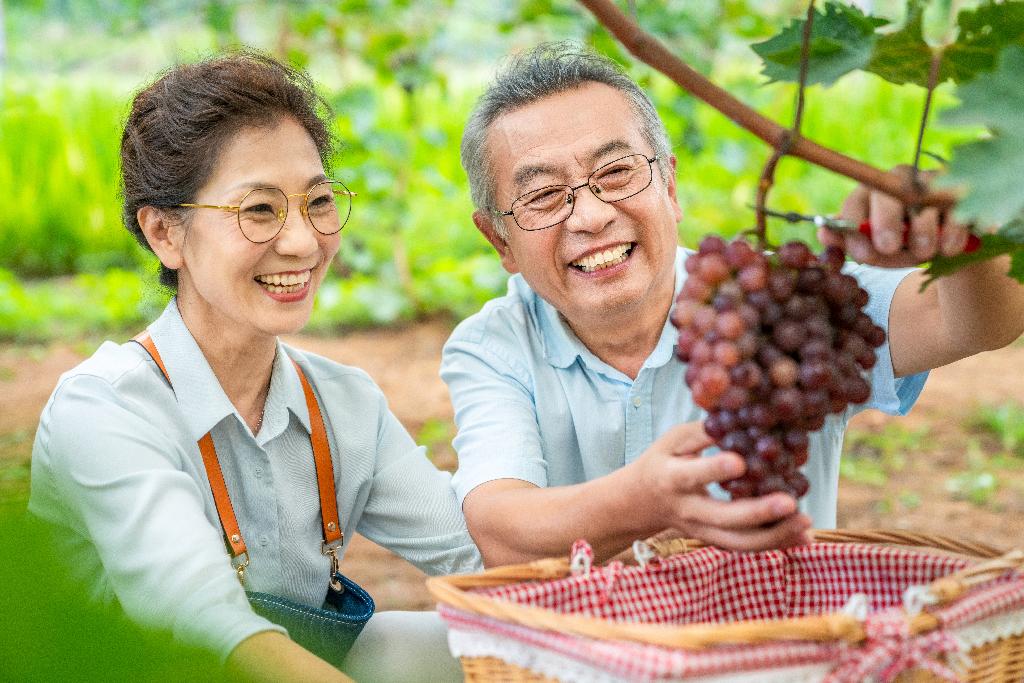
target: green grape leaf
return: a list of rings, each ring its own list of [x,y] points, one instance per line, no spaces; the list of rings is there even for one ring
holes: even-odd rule
[[[999,52],[1010,44],[1024,45],[1024,2],[1014,1],[996,4],[991,1],[973,10],[962,10],[957,17],[957,41],[943,47],[931,48],[925,39],[923,27],[925,3],[921,0],[908,0],[905,24],[900,30],[880,36],[866,70],[896,84],[912,83],[927,88],[933,52],[942,52],[937,83],[951,79],[958,83],[966,83],[981,74],[992,70]]]
[[[950,76],[959,83],[967,82],[981,73],[992,71],[1002,50],[1011,45],[1024,46],[1024,2],[1017,0],[995,3],[990,0],[974,10],[963,10],[958,16],[959,33],[956,42],[947,49],[946,57],[950,64]]]
[[[923,33],[923,2],[919,0],[909,0],[907,4],[907,18],[902,28],[898,31],[880,36],[876,42],[874,51],[865,69],[895,84],[913,83],[927,88],[933,53],[932,48],[926,43]],[[947,68],[945,59],[940,66],[940,82],[944,79],[942,69]]]
[[[1007,254],[1013,254],[1013,260],[1010,275],[1024,283],[1024,220],[1018,219],[1009,224],[996,233],[981,235],[981,246],[974,253],[965,253],[950,257],[937,256],[933,259],[924,273],[926,277],[921,288],[923,290],[938,278],[949,275],[969,265]]]
[[[937,181],[942,186],[959,186],[967,192],[957,206],[956,213],[963,220],[982,225],[999,225],[1007,223],[1024,212],[1024,194],[1021,190],[1020,179],[1024,177],[1024,86],[1024,48],[1013,46],[1004,49],[997,69],[960,86],[957,93],[962,105],[943,113],[941,120],[946,124],[985,125],[991,133],[991,137],[958,146],[955,150],[947,173]]]
[[[1008,275],[1020,282],[1024,283],[1024,249],[1023,249],[1012,254],[1011,264]]]
[[[885,19],[867,16],[855,7],[828,2],[824,7],[824,11],[816,10],[812,28],[808,63],[807,84],[830,85],[848,72],[865,67],[870,61],[877,38],[875,29],[888,23]],[[762,73],[772,81],[799,81],[802,39],[805,20],[794,20],[775,37],[750,46],[763,60]]]

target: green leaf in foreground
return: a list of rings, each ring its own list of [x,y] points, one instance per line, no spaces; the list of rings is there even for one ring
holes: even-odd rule
[[[941,120],[946,124],[983,125],[992,133],[991,137],[962,145],[955,149],[947,174],[937,182],[944,186],[958,186],[967,191],[955,210],[960,219],[980,225],[1001,225],[1018,217],[1024,210],[1024,194],[1019,181],[1024,177],[1024,66],[1024,48],[1013,46],[1004,50],[997,69],[959,87],[957,93],[961,101],[961,106],[943,113]]]
[[[830,85],[846,73],[866,66],[870,60],[876,39],[875,28],[889,23],[883,19],[867,16],[855,7],[828,2],[824,7],[824,12],[816,10],[812,30],[809,52],[807,84]],[[774,38],[752,45],[752,49],[764,60],[762,73],[773,81],[799,81],[802,39],[805,20],[794,20]]]
[[[906,22],[900,30],[879,37],[866,70],[896,84],[913,83],[927,88],[929,79],[933,50],[925,41],[923,33],[923,3],[919,0],[909,0],[908,5]],[[940,67],[940,83],[948,74],[941,73],[947,63],[945,59]]]
[[[947,56],[953,67],[949,75],[959,83],[965,82],[984,72],[991,71],[997,62],[1001,51],[1009,45],[1024,46],[1024,1],[994,2],[990,0],[975,9],[961,11],[958,17],[958,39],[947,51]]]
[[[925,3],[920,0],[909,0],[907,4],[907,19],[900,30],[879,37],[867,70],[891,82],[898,84],[912,83],[924,87],[928,85],[932,56],[937,51],[942,51],[937,83],[951,79],[958,83],[965,83],[994,68],[1000,51],[1010,45],[1024,45],[1024,2],[987,3],[975,9],[960,11],[957,20],[957,40],[951,44],[934,48],[926,41],[923,28]]]
[[[936,278],[949,275],[969,265],[1007,254],[1012,255],[1011,265],[1008,275],[1024,283],[1024,219],[1017,219],[1004,226],[997,233],[980,236],[981,246],[976,252],[961,254],[953,257],[937,256],[929,265],[925,272],[926,278],[922,285],[922,290],[932,283]]]

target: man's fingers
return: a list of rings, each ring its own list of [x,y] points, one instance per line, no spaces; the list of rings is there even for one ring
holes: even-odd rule
[[[742,530],[726,529],[718,527],[705,527],[699,537],[703,541],[728,550],[745,551],[757,551],[803,545],[811,542],[809,531],[811,527],[811,520],[804,514],[794,514],[772,525],[765,527],[756,527]]]
[[[894,254],[902,249],[904,231],[903,222],[903,205],[898,199],[882,193],[875,192],[871,194],[869,204],[869,219],[872,229],[872,245],[880,254],[887,255]]]
[[[940,249],[942,254],[946,256],[954,256],[963,252],[966,247],[969,233],[966,227],[954,222],[949,220],[941,226],[940,237],[941,244]]]
[[[868,210],[870,193],[870,189],[863,185],[858,185],[851,194],[847,196],[842,205],[840,216],[843,220],[858,224],[868,218]]]
[[[716,527],[734,530],[750,529],[776,523],[792,515],[797,512],[797,502],[792,496],[782,493],[775,493],[765,496],[725,501],[710,498],[694,501],[689,513],[694,521],[713,519]]]
[[[741,456],[730,452],[721,452],[712,456],[687,459],[680,458],[669,462],[665,472],[671,490],[684,495],[703,494],[705,485],[715,482],[723,482],[740,476],[745,472],[746,466]]]
[[[915,258],[920,261],[929,260],[934,256],[938,248],[939,226],[939,210],[933,207],[928,207],[912,217],[908,248]]]
[[[651,447],[660,449],[668,454],[678,456],[695,456],[713,444],[713,440],[705,432],[701,422],[691,422],[674,426],[654,442]]]

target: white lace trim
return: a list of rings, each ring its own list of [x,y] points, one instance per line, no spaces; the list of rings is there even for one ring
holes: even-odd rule
[[[1024,634],[1024,610],[1019,609],[1008,613],[996,615],[951,631],[961,651],[966,652],[973,648],[1005,638]]]
[[[621,678],[587,664],[544,649],[523,644],[513,639],[499,637],[479,632],[469,632],[451,628],[448,632],[449,648],[455,657],[494,657],[514,665],[565,683],[628,683],[629,679]],[[661,681],[684,681],[688,683],[819,683],[829,671],[834,663],[806,665],[748,672],[733,673],[677,679],[657,679]]]

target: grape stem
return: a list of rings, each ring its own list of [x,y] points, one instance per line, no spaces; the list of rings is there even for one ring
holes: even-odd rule
[[[618,8],[612,0],[577,0],[584,6],[637,58],[668,77],[685,90],[714,108],[736,123],[776,149],[783,143],[787,129],[753,109],[713,83],[670,52],[666,46],[641,28]],[[913,182],[898,174],[884,171],[803,137],[792,141],[790,154],[849,178],[897,198],[909,205],[949,208],[955,201],[955,196],[947,191],[924,191],[915,187]]]
[[[933,96],[938,80],[943,53],[937,50],[932,53],[925,100],[919,128],[913,163],[913,173],[912,180],[918,190],[924,190],[924,185],[920,179],[920,162],[922,154],[924,135],[927,127]]]
[[[765,209],[768,194],[774,184],[775,171],[782,157],[789,153],[795,143],[799,138],[805,99],[806,82],[809,58],[809,47],[815,12],[815,0],[809,1],[802,37],[798,91],[792,128],[781,137],[772,154],[766,162],[759,180],[756,202],[756,225],[755,234],[758,240],[758,246],[762,251],[767,249],[767,217]]]

